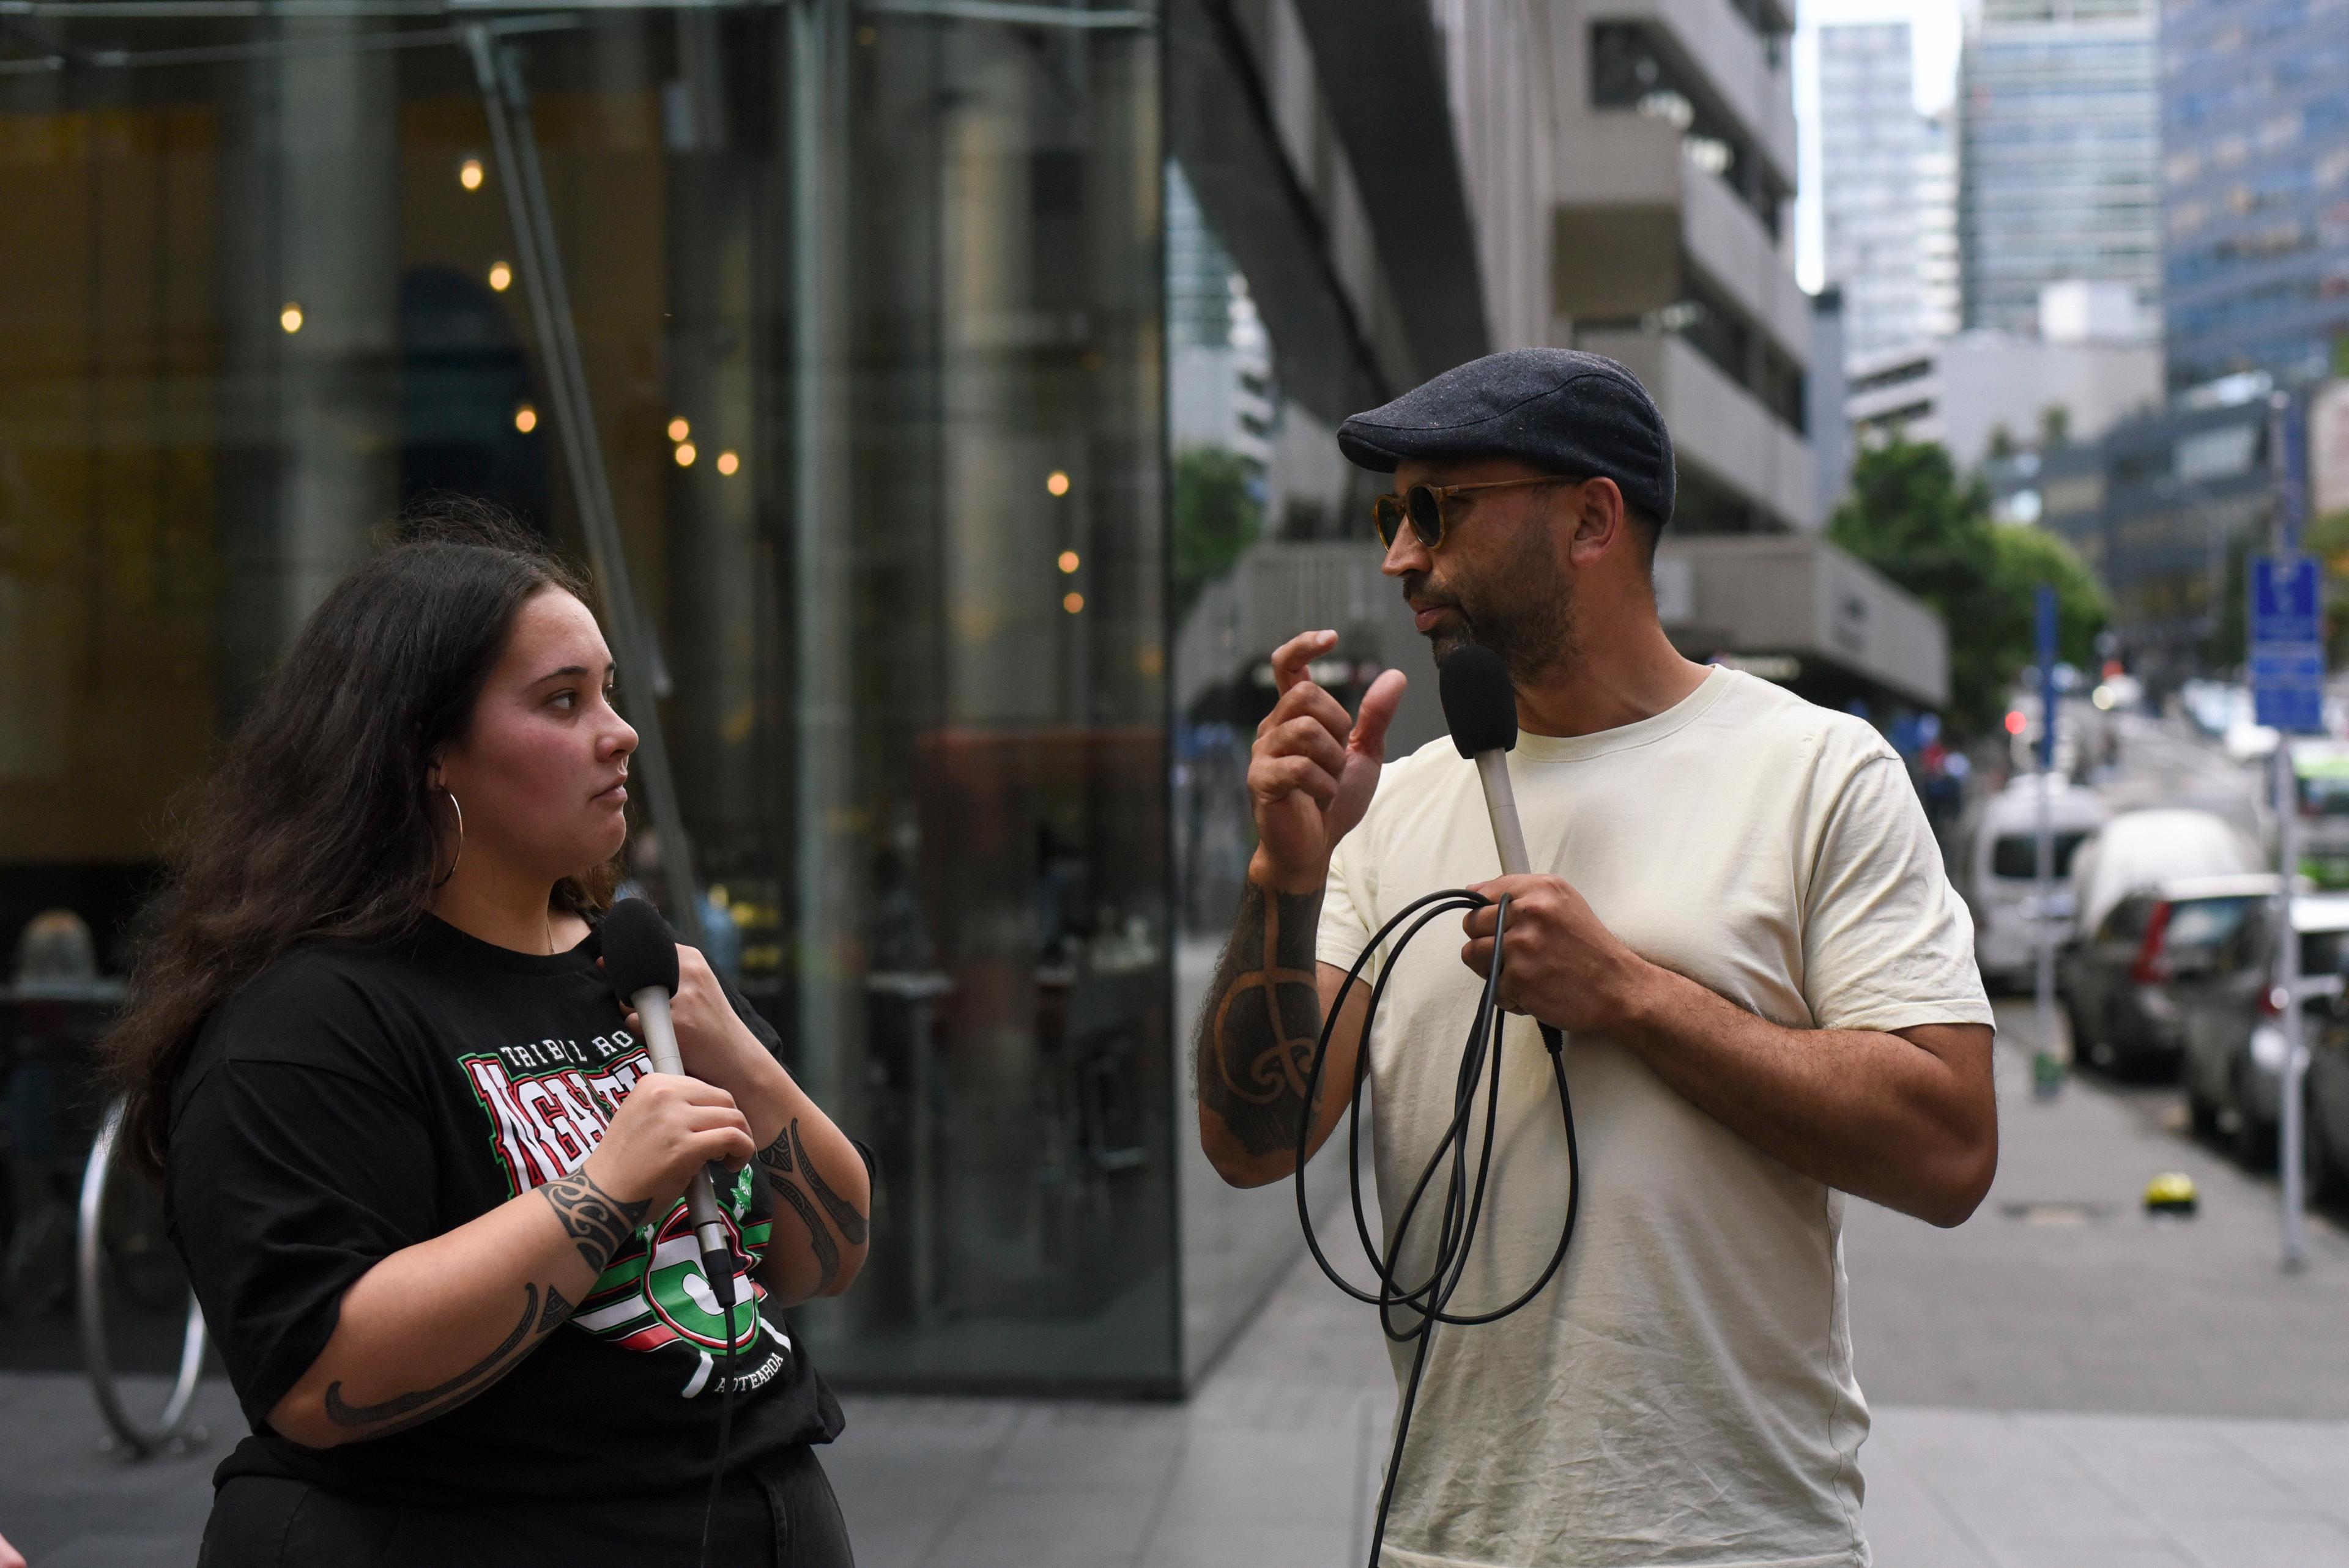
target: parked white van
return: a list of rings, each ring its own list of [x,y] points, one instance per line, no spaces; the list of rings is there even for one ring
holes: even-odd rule
[[[2040,907],[2036,884],[2038,810],[2043,774],[2019,776],[1984,804],[1967,846],[1962,889],[1974,919],[1978,964],[1986,985],[2023,987],[2033,983],[2040,937],[2059,944],[2071,931],[2073,912],[2072,869],[2077,849],[2108,820],[2109,810],[2093,791],[2074,786],[2060,772],[2054,775],[2047,803],[2053,829],[2053,886],[2046,907]]]
[[[2211,811],[2186,808],[2158,808],[2118,814],[2079,851],[2072,868],[2074,934],[2079,939],[2090,938],[2114,907],[2126,896],[2179,879],[2261,873],[2271,869],[2264,852],[2240,828]]]

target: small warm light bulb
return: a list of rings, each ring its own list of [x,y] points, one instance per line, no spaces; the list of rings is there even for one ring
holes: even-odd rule
[[[1046,482],[1046,488],[1049,493],[1056,498],[1065,496],[1071,489],[1071,479],[1065,471],[1056,469],[1050,474]]]
[[[512,270],[507,263],[501,261],[492,265],[488,273],[488,282],[493,291],[502,293],[509,288],[512,281]]]
[[[678,443],[675,450],[675,460],[679,467],[691,467],[698,459],[698,449],[689,440]]]
[[[716,460],[717,470],[722,475],[732,476],[737,472],[741,465],[739,455],[730,449],[720,452]]]
[[[526,434],[534,430],[539,418],[533,405],[523,403],[517,407],[512,419],[516,430]]]
[[[485,180],[484,167],[479,158],[468,157],[460,162],[458,171],[458,179],[461,187],[468,191],[473,191],[481,189]]]
[[[667,428],[668,438],[674,442],[684,442],[688,439],[691,432],[689,422],[683,417],[672,418]]]
[[[1079,553],[1072,550],[1061,552],[1057,559],[1060,571],[1065,574],[1072,574],[1078,571],[1081,563]]]
[[[305,319],[304,312],[298,304],[290,302],[282,308],[279,319],[284,331],[289,335],[296,333],[302,328]]]
[[[1065,612],[1072,615],[1079,614],[1083,610],[1085,603],[1083,595],[1080,593],[1071,592],[1062,599],[1062,606]]]

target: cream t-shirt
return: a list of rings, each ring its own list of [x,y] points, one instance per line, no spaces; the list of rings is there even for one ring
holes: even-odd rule
[[[1646,1568],[1866,1564],[1857,1456],[1869,1419],[1853,1369],[1840,1243],[1842,1196],[1760,1151],[1664,1085],[1630,1050],[1602,1036],[1577,1033],[1566,1045],[1584,1187],[1578,1233],[1559,1281],[1501,1323],[1437,1329],[1395,1493],[1384,1562],[1405,1568]],[[1865,721],[1815,707],[1758,678],[1717,667],[1688,698],[1651,718],[1583,738],[1521,737],[1509,766],[1533,868],[1567,880],[1629,947],[1787,1027],[1881,1030],[1992,1019],[1975,966],[1971,926],[1899,759]],[[1383,923],[1416,896],[1497,876],[1497,853],[1475,768],[1443,738],[1387,767],[1365,818],[1335,851],[1319,929],[1319,959],[1349,966]],[[1371,1041],[1376,1174],[1389,1224],[1451,1118],[1454,1081],[1481,983],[1460,961],[1461,927],[1448,915],[1427,929],[1402,956]],[[1568,1184],[1565,1139],[1547,1057],[1531,1019],[1509,1019],[1493,1189],[1454,1312],[1489,1310],[1523,1291],[1554,1251]],[[1401,1278],[1423,1277],[1435,1228],[1433,1212],[1416,1221]],[[1412,1347],[1392,1346],[1400,1390]]]

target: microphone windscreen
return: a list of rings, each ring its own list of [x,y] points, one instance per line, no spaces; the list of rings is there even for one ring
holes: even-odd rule
[[[1464,758],[1473,758],[1482,752],[1513,749],[1517,737],[1515,694],[1505,660],[1492,648],[1467,643],[1445,656],[1439,665],[1440,699],[1453,740]]]
[[[659,986],[674,995],[679,982],[679,967],[676,935],[659,913],[642,898],[628,898],[613,904],[597,927],[606,979],[619,997],[628,999],[646,987]]]

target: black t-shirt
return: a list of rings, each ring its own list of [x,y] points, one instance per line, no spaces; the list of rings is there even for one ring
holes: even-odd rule
[[[650,1058],[596,968],[596,937],[566,953],[540,957],[493,946],[435,919],[398,948],[308,947],[283,957],[240,991],[203,1029],[176,1093],[167,1183],[169,1222],[253,1432],[222,1464],[218,1476],[276,1475],[394,1503],[653,1495],[705,1484],[714,1458],[726,1336],[681,1202],[622,1249],[573,1315],[499,1382],[442,1416],[382,1438],[316,1451],[275,1435],[266,1416],[326,1346],[346,1290],[387,1254],[442,1234],[582,1164]],[[731,1456],[748,1465],[797,1442],[831,1440],[843,1425],[838,1407],[754,1274],[773,1222],[771,1193],[753,1166],[719,1193],[749,1269],[738,1280]],[[771,1051],[776,1033],[730,989],[738,1014]]]

